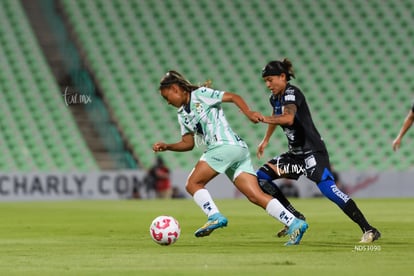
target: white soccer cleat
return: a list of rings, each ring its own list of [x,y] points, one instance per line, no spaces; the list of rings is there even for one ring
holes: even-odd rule
[[[371,243],[380,238],[381,237],[381,233],[376,229],[375,228],[370,230],[369,230],[364,233],[360,241],[360,243]]]

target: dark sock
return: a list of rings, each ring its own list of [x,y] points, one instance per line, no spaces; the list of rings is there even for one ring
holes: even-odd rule
[[[374,229],[373,228],[368,222],[356,204],[352,199],[349,199],[345,205],[343,209],[344,213],[352,220],[356,223],[358,224],[362,231],[363,232],[370,230]]]
[[[274,197],[275,198],[288,210],[296,217],[301,219],[305,219],[304,215],[295,209],[291,203],[289,201],[284,195],[283,193],[276,184],[270,183],[266,180],[262,179],[259,180],[260,185],[259,185],[264,192]]]
[[[297,218],[304,220],[306,219],[304,215],[298,211],[290,204],[287,206],[283,206],[288,210]]]

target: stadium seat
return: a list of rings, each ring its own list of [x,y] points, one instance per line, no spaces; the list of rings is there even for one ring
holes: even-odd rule
[[[0,49],[2,68],[0,75],[0,88],[3,97],[0,103],[0,120],[2,136],[0,160],[0,168],[2,172],[56,171],[91,170],[99,169],[82,138],[69,110],[64,105],[60,91],[40,49],[38,44],[19,1],[6,0],[0,2]],[[82,162],[78,161],[80,154]]]
[[[158,81],[168,69],[177,69],[195,84],[211,78],[214,88],[240,93],[252,107],[266,114],[270,112],[268,93],[260,77],[261,68],[270,60],[288,57],[293,61],[297,78],[291,82],[302,88],[311,107],[315,121],[328,146],[336,170],[383,170],[385,165],[396,170],[414,168],[414,155],[391,154],[391,141],[398,131],[404,117],[409,108],[409,104],[399,111],[400,104],[412,101],[413,82],[410,69],[414,63],[414,59],[410,58],[414,35],[409,23],[412,19],[412,2],[392,2],[382,5],[367,1],[334,1],[324,0],[313,3],[297,0],[288,3],[254,0],[245,2],[220,0],[216,1],[163,1],[154,6],[151,1],[137,1],[63,0],[63,8],[85,54],[85,58],[104,93],[107,102],[115,115],[135,153],[146,166],[150,166],[154,158],[150,145],[157,140],[176,141],[180,137],[174,109],[169,107],[157,93]],[[234,129],[248,142],[253,157],[266,128],[243,121],[237,108],[227,105],[224,109]],[[190,169],[202,150],[196,150],[191,153],[168,153],[169,167]],[[268,157],[286,150],[284,134],[275,134]]]

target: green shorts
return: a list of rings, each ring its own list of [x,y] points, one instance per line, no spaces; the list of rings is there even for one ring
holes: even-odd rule
[[[250,174],[257,175],[254,169],[251,161],[249,149],[235,145],[220,145],[210,149],[209,149],[201,156],[200,160],[207,162],[209,166],[219,173],[224,173],[233,181],[240,173],[245,172]]]

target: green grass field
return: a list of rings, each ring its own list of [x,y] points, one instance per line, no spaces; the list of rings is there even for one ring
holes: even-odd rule
[[[275,238],[274,233],[282,226],[261,209],[245,200],[216,200],[220,209],[229,219],[228,227],[217,230],[209,237],[195,238],[193,232],[206,221],[205,216],[192,200],[90,201],[56,202],[0,203],[0,275],[277,275],[414,275],[414,241],[414,199],[356,199],[357,203],[371,223],[382,232],[382,238],[371,245],[361,246],[358,242],[362,234],[357,225],[350,221],[333,203],[324,198],[292,200],[298,209],[305,213],[310,226],[299,246],[283,247],[285,239]],[[180,239],[173,246],[160,246],[153,242],[149,235],[149,226],[153,218],[161,214],[173,215],[180,222],[182,230]]]

